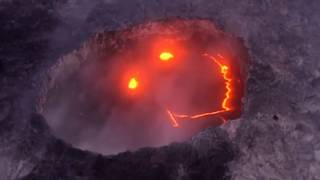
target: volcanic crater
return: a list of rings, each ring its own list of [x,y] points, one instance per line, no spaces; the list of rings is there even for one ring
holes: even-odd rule
[[[239,118],[242,110],[242,104],[248,67],[248,53],[241,40],[218,30],[211,21],[203,19],[169,19],[138,24],[124,30],[98,33],[84,43],[81,48],[60,58],[52,68],[49,74],[51,81],[44,106],[44,115],[57,137],[61,138],[79,148],[107,154],[136,149],[147,146],[159,146],[186,140],[205,128],[219,126],[227,121]]]

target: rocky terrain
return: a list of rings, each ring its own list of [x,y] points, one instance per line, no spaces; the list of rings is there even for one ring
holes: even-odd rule
[[[320,39],[319,35],[320,21],[320,0],[259,0],[255,1],[215,0],[131,0],[103,0],[91,1],[57,0],[53,1],[41,0],[2,0],[0,4],[0,179],[79,179],[83,180],[92,179],[230,179],[241,180],[266,179],[293,180],[297,179],[314,180],[320,179],[320,60]],[[126,152],[111,156],[104,156],[76,149],[54,137],[41,113],[48,80],[44,73],[57,62],[58,58],[80,47],[84,41],[99,31],[118,30],[137,23],[170,17],[193,18],[205,18],[211,20],[222,30],[242,39],[248,49],[251,61],[246,93],[244,100],[245,107],[241,118],[218,128],[207,129],[185,143],[175,143],[161,148],[144,148],[134,152]]]

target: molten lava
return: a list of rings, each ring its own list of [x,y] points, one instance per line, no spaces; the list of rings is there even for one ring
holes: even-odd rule
[[[160,60],[163,61],[169,61],[174,58],[174,55],[172,53],[168,52],[162,52],[159,56]]]
[[[136,78],[134,77],[133,77],[129,80],[128,84],[128,88],[132,90],[133,90],[137,89],[139,84]]]
[[[232,80],[232,79],[229,74],[229,67],[221,62],[224,58],[224,57],[219,54],[218,53],[217,57],[211,56],[206,53],[202,55],[208,58],[218,65],[220,69],[220,73],[222,74],[223,78],[225,81],[225,87],[226,89],[225,96],[221,104],[221,110],[214,111],[200,114],[190,115],[180,114],[176,114],[167,109],[167,112],[172,123],[173,128],[174,127],[179,127],[179,125],[177,121],[177,118],[184,119],[198,119],[204,117],[215,115],[217,116],[222,113],[233,110],[229,102],[231,98],[232,88],[231,84]],[[222,117],[219,117],[224,120],[223,121],[223,122],[227,121]]]

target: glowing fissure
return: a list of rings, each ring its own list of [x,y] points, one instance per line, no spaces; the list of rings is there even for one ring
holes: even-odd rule
[[[225,97],[222,103],[222,108],[226,111],[227,111],[231,110],[231,107],[229,107],[228,102],[230,100],[232,91],[231,84],[232,78],[228,77],[228,75],[229,69],[227,65],[222,64],[214,57],[207,54],[204,54],[204,56],[208,57],[214,61],[215,63],[219,65],[221,71],[220,71],[223,75],[224,81],[225,79],[225,84],[226,90]],[[224,59],[224,57],[219,54],[218,53],[218,57],[222,59]]]
[[[230,99],[231,99],[232,87],[231,85],[232,79],[229,75],[229,67],[226,65],[221,63],[221,61],[217,60],[217,58],[206,53],[202,55],[206,57],[207,57],[215,62],[220,68],[220,73],[222,74],[223,78],[225,81],[225,87],[226,89],[225,96],[221,104],[221,110],[199,114],[194,115],[176,114],[167,109],[167,112],[172,123],[173,128],[174,127],[179,127],[178,119],[197,119],[208,116],[217,115],[232,110],[232,108],[229,103]],[[219,54],[216,56],[221,60],[225,58]],[[227,121],[223,117],[219,117],[223,120],[223,124]]]
[[[176,120],[175,116],[171,111],[167,110],[167,112],[172,122],[172,126],[175,127],[179,127],[179,125]]]

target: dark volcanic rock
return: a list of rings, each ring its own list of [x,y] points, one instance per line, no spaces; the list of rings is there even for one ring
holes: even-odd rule
[[[233,148],[228,142],[227,134],[221,130],[208,131],[188,142],[180,144],[175,144],[157,149],[153,148],[146,148],[133,152],[127,152],[121,153],[115,156],[104,157],[100,155],[96,155],[71,148],[59,140],[52,139],[46,148],[47,152],[42,156],[46,157],[37,164],[29,175],[22,179],[107,179],[174,179],[222,179],[226,178],[227,166],[225,164],[234,158],[234,153]]]
[[[320,40],[318,31],[320,27],[320,1],[316,0],[303,1],[299,0],[274,0],[244,1],[226,0],[175,1],[137,0],[130,1],[119,0],[111,1],[101,0],[90,3],[83,0],[77,2],[65,0],[58,1],[36,0],[31,1],[17,0],[0,1],[0,150],[0,179],[175,179],[246,179],[318,179],[320,175],[320,137],[319,133],[320,101],[320,88],[318,81],[320,77]],[[248,48],[252,61],[247,88],[244,113],[236,126],[232,121],[221,129],[209,129],[187,142],[159,148],[148,148],[133,152],[127,152],[112,156],[102,156],[78,150],[53,137],[42,116],[37,114],[49,80],[43,75],[63,54],[78,48],[82,42],[97,31],[121,29],[129,25],[148,20],[168,18],[173,17],[208,18],[218,25],[224,31],[242,39]],[[226,130],[232,139],[227,138]]]

